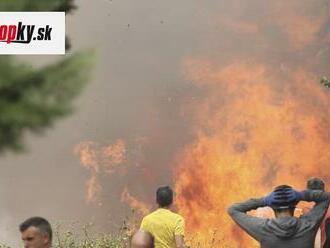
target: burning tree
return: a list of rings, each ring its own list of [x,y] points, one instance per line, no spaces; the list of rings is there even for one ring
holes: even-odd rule
[[[90,52],[85,52],[67,56],[55,63],[41,68],[35,68],[29,64],[20,62],[15,58],[11,56],[0,56],[0,109],[1,113],[0,120],[0,152],[7,149],[17,151],[23,149],[22,139],[23,135],[27,130],[35,132],[39,132],[54,123],[55,120],[72,112],[72,99],[81,91],[87,80],[88,70],[91,66]],[[27,1],[14,0],[0,2],[0,11],[64,11],[69,12],[75,8],[72,0],[51,0],[47,1],[31,0]],[[67,43],[66,48],[70,49]]]

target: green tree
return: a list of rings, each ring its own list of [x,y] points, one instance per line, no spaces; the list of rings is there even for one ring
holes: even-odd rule
[[[322,84],[327,87],[330,88],[330,77],[323,77],[321,80],[321,84]]]
[[[35,0],[11,0],[9,1],[1,1],[0,3],[0,7],[1,11],[64,11],[67,13],[71,12],[71,11],[77,7],[74,4],[74,0],[49,0],[45,1]]]
[[[69,114],[73,111],[73,100],[79,93],[88,80],[93,60],[93,56],[92,52],[80,52],[75,54],[63,56],[63,58],[56,63],[39,68],[34,68],[31,64],[20,62],[15,56],[0,56],[0,152],[8,150],[21,151],[24,147],[23,137],[26,131],[40,132],[54,123],[54,121]],[[73,0],[49,0],[45,1],[35,0],[10,0],[10,1],[0,1],[0,11],[63,11],[70,12],[75,8]]]

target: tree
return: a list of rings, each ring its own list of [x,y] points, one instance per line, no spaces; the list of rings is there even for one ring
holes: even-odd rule
[[[80,52],[72,55],[67,55],[61,60],[53,64],[39,68],[34,68],[31,64],[19,62],[17,58],[13,56],[0,56],[0,152],[7,150],[21,151],[24,147],[23,138],[26,131],[40,132],[54,123],[54,121],[71,113],[73,109],[73,98],[78,95],[87,81],[90,70],[92,66],[92,60],[93,54],[90,52]],[[49,0],[45,1],[35,0],[13,0],[9,1],[0,1],[0,11],[64,11],[68,12],[72,11],[75,7],[72,0]]]
[[[74,4],[74,0],[49,0],[45,1],[35,0],[12,0],[8,1],[1,1],[0,3],[0,7],[1,11],[64,11],[68,13],[75,9],[76,7]]]
[[[327,87],[330,88],[330,77],[323,77],[321,80],[321,84],[322,84]]]

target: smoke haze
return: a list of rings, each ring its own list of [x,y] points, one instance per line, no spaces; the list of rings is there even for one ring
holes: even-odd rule
[[[295,178],[293,186],[302,187],[307,176],[320,175],[330,182],[328,174],[330,157],[326,153],[330,149],[329,116],[330,92],[318,83],[321,77],[329,74],[330,10],[328,1],[295,0],[291,1],[209,1],[111,0],[77,1],[78,9],[67,17],[67,33],[72,40],[73,51],[96,47],[98,58],[93,79],[76,103],[76,112],[70,117],[58,123],[41,137],[27,135],[28,152],[18,155],[9,153],[1,158],[0,176],[1,182],[0,196],[1,240],[16,245],[19,239],[17,227],[22,220],[33,215],[43,215],[54,223],[62,220],[69,221],[94,222],[100,230],[117,230],[123,219],[130,214],[130,205],[143,211],[153,208],[155,187],[169,183],[177,189],[179,211],[190,218],[187,222],[189,232],[200,232],[209,222],[212,229],[229,223],[225,216],[218,216],[225,221],[208,222],[220,211],[225,215],[225,209],[231,202],[267,192],[277,183]],[[39,66],[55,61],[57,56],[24,56],[22,60],[28,60]],[[96,155],[84,167],[80,158],[83,143]],[[228,237],[249,244],[250,240],[236,233],[230,223],[229,228],[222,231]],[[120,148],[123,159],[116,163],[112,152],[118,142],[123,142]],[[97,185],[97,190],[92,201],[88,201],[88,188]],[[195,214],[209,212],[203,224]],[[238,194],[241,185],[246,191]],[[232,191],[221,190],[229,186]]]

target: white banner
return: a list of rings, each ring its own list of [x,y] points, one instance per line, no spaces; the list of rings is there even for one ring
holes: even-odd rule
[[[65,12],[0,12],[0,54],[65,54]]]

